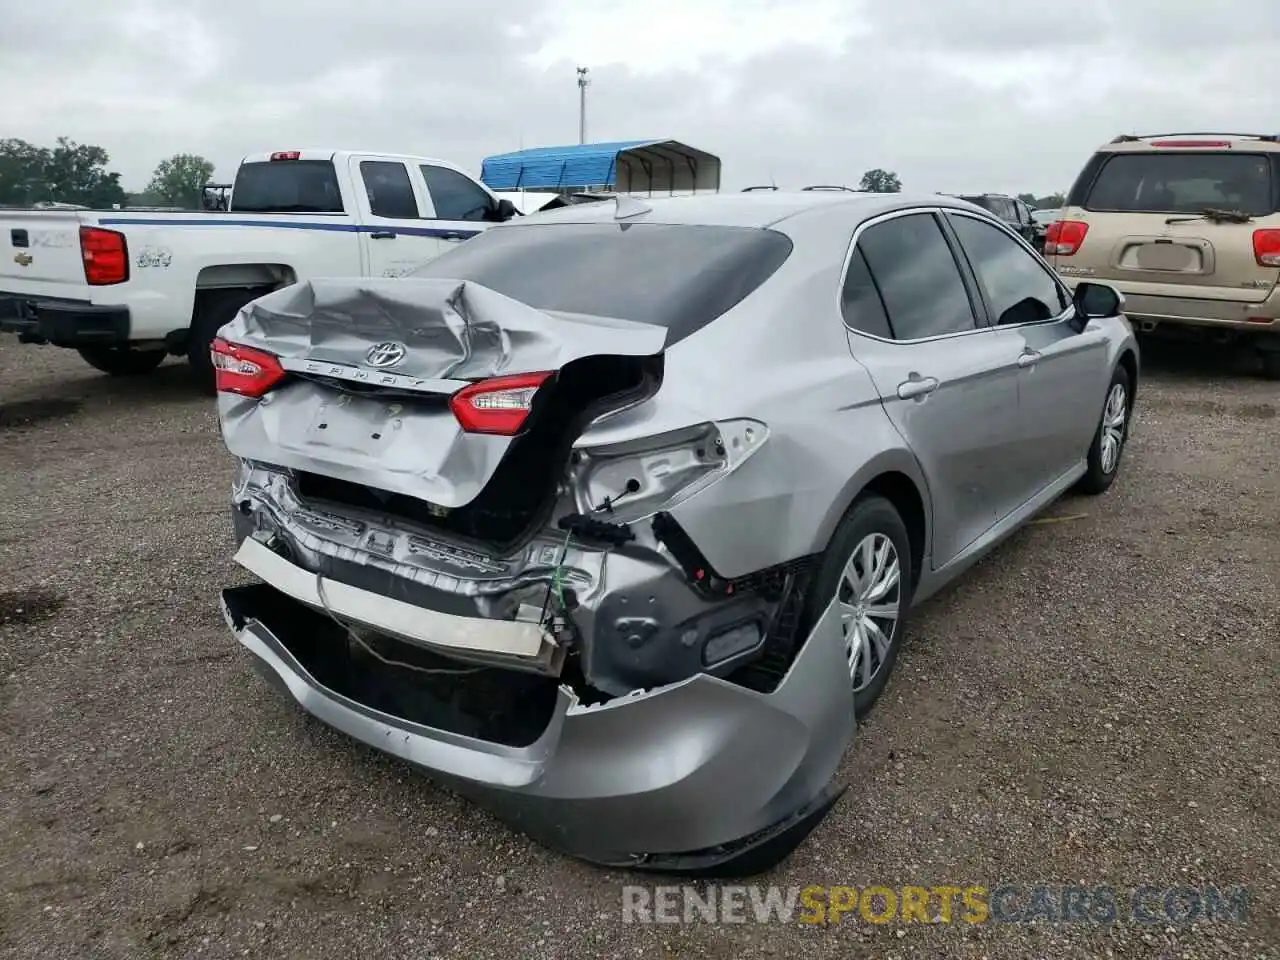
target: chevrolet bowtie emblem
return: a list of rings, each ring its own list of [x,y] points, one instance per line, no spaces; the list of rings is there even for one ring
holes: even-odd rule
[[[25,252],[16,254],[13,258],[14,262],[23,267],[29,266],[33,261],[33,257]]]

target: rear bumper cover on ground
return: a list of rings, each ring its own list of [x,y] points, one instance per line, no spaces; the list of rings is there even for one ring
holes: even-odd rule
[[[130,329],[130,315],[127,306],[98,306],[82,301],[26,297],[0,291],[0,331],[17,333],[22,342],[51,344],[67,348],[128,344]]]
[[[394,755],[435,776],[535,839],[569,854],[598,863],[679,872],[740,875],[766,869],[789,852],[825,814],[839,794],[830,785],[855,725],[839,619],[834,603],[818,621],[777,690],[765,695],[706,675],[592,706],[582,705],[568,686],[562,686],[550,721],[538,739],[526,747],[512,747],[417,724],[371,708],[322,685],[265,621],[255,618],[251,587],[223,591],[224,614],[238,641],[255,656],[261,672],[311,715],[371,747]]]

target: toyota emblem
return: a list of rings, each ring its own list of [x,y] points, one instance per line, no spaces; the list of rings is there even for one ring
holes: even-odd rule
[[[407,353],[407,348],[404,344],[397,342],[382,342],[371,347],[366,354],[366,363],[370,366],[378,368],[387,368],[395,366],[402,362]]]

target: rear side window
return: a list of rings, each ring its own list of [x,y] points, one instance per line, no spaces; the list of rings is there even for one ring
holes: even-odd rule
[[[443,167],[424,164],[420,168],[433,204],[436,219],[460,221],[485,221],[490,214],[493,204],[489,195],[467,177],[453,170]]]
[[[270,212],[293,213],[339,214],[344,212],[339,185],[332,162],[315,160],[282,160],[244,163],[239,167],[233,187],[230,207],[232,211],[264,213]]]
[[[1199,151],[1183,153],[1151,152],[1114,154],[1105,159],[1082,204],[1087,210],[1105,212],[1136,212],[1197,214],[1209,209],[1237,211],[1254,216],[1264,216],[1276,211],[1270,163],[1266,155]]]
[[[752,293],[780,267],[793,248],[788,236],[765,229],[696,225],[573,223],[494,227],[437,257],[409,276],[473,281],[537,309],[600,316],[655,324],[668,328],[668,346],[704,327]]]
[[[361,175],[367,194],[371,212],[374,216],[398,219],[418,219],[419,211],[407,170],[403,163],[388,161],[361,161],[360,166]]]
[[[893,339],[894,335],[883,301],[872,277],[861,249],[855,248],[849,263],[842,292],[842,312],[846,324],[859,332],[885,339]]]
[[[879,291],[896,339],[911,340],[969,331],[977,328],[973,307],[950,247],[933,215],[924,213],[898,217],[869,227],[859,238],[858,245]]]

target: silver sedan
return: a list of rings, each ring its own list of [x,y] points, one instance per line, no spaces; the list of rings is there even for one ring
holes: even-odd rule
[[[1114,289],[1082,282],[1072,295],[1027,243],[979,207],[945,197],[810,191],[641,200],[624,196],[515,220],[482,233],[401,280],[318,280],[281,289],[246,306],[213,344],[223,438],[240,463],[232,494],[239,560],[260,582],[223,591],[225,618],[267,677],[315,717],[452,785],[546,843],[596,863],[731,875],[766,869],[801,842],[841,793],[834,775],[858,723],[886,688],[913,608],[1068,490],[1103,493],[1119,473],[1139,379],[1139,351]]]

